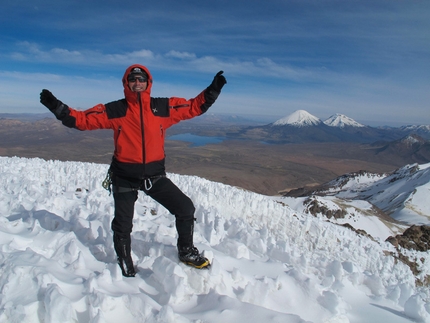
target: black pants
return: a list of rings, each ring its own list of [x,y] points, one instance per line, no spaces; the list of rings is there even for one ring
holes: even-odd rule
[[[176,219],[176,226],[178,233],[178,246],[185,247],[193,245],[193,234],[194,216],[195,208],[191,199],[182,192],[171,180],[166,177],[159,177],[151,180],[147,179],[145,180],[127,178],[112,176],[115,208],[114,218],[112,222],[112,229],[115,235],[125,239],[129,239],[133,224],[134,205],[138,197],[139,189],[165,207]]]

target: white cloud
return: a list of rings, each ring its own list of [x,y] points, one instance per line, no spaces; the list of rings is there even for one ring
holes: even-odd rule
[[[71,64],[100,66],[105,64],[116,65],[127,65],[142,61],[147,65],[155,67],[161,70],[178,70],[200,72],[211,72],[223,69],[240,76],[259,75],[259,77],[273,77],[286,80],[305,81],[307,80],[314,81],[325,77],[324,74],[330,75],[330,72],[319,69],[311,69],[299,68],[288,65],[281,65],[266,57],[260,58],[255,61],[242,61],[237,59],[225,60],[224,61],[212,56],[203,56],[199,57],[194,53],[172,50],[164,54],[157,54],[152,51],[147,49],[143,49],[126,53],[106,53],[90,50],[77,51],[58,47],[46,50],[42,49],[38,44],[27,42],[21,42],[19,45],[21,51],[14,51],[9,56],[12,60],[32,62],[45,62],[61,64]]]
[[[99,103],[105,103],[119,98],[123,96],[121,81],[113,78],[105,79],[92,79],[74,76],[69,76],[47,73],[36,73],[8,72],[0,71],[0,113],[7,113],[19,112],[36,113],[46,112],[46,108],[39,103],[39,95],[42,89],[47,88],[56,95],[58,99],[71,106],[79,108],[88,108]]]
[[[166,57],[169,57],[183,59],[191,60],[192,59],[196,59],[196,55],[192,53],[185,52],[181,52],[173,50],[170,50],[166,55]]]

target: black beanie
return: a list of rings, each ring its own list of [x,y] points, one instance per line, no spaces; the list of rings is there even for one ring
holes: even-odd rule
[[[136,67],[134,68],[133,68],[128,76],[129,79],[132,76],[140,75],[141,76],[145,79],[147,80],[148,79],[148,75],[147,74],[142,68]]]

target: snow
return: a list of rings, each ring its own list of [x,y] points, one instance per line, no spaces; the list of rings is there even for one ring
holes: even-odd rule
[[[346,116],[338,113],[334,115],[325,120],[324,123],[325,124],[329,126],[343,128],[346,126],[357,127],[365,127],[365,126]]]
[[[407,146],[411,146],[417,143],[420,143],[420,139],[419,141],[414,135],[408,135],[408,136],[402,139],[401,142],[407,145]]]
[[[268,197],[192,176],[168,175],[194,201],[196,208],[195,244],[213,262],[210,270],[196,270],[178,262],[176,251],[176,233],[173,216],[165,209],[141,193],[136,203],[132,241],[133,258],[138,271],[135,278],[123,278],[115,260],[110,225],[113,212],[113,198],[101,187],[108,165],[73,162],[46,161],[38,159],[0,157],[0,322],[34,323],[65,322],[105,323],[116,322],[276,322],[290,323],[307,322],[342,323],[365,322],[430,322],[430,293],[427,286],[420,287],[415,280],[430,275],[429,254],[410,251],[410,257],[420,259],[420,273],[416,278],[407,265],[391,256],[397,252],[393,246],[379,239],[390,231],[381,223],[361,216],[360,225],[369,230],[376,222],[375,238],[363,236],[320,217],[307,214],[302,200]],[[357,214],[371,206],[358,199],[349,205]],[[428,212],[422,197],[416,193],[410,202],[421,206],[421,212]],[[339,197],[321,198],[320,203],[339,205]],[[427,165],[410,174],[424,178],[422,171],[430,169]],[[407,175],[407,169],[397,175]]]
[[[298,127],[317,125],[321,123],[321,120],[304,110],[297,110],[288,116],[280,119],[274,122],[272,126],[292,125]]]
[[[389,223],[374,215],[374,206],[367,201],[357,199],[357,200],[340,199],[334,196],[327,196],[323,197],[319,196],[313,196],[310,202],[307,198],[278,198],[276,199],[305,214],[312,214],[309,211],[310,204],[317,202],[319,206],[323,206],[328,210],[344,210],[346,214],[343,218],[336,218],[332,217],[327,220],[327,215],[320,213],[319,215],[322,220],[326,220],[339,225],[349,224],[354,228],[358,230],[363,230],[374,238],[380,241],[385,241],[388,237],[400,234],[408,227],[400,224]]]

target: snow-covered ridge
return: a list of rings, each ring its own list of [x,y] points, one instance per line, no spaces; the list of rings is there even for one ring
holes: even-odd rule
[[[405,131],[412,131],[410,130],[419,131],[423,131],[430,132],[430,125],[410,125],[406,126],[403,126],[399,128]]]
[[[390,174],[375,174],[363,171],[343,175],[330,182],[324,184],[322,188],[314,193],[324,196],[335,196],[338,198],[350,200],[364,200],[384,211],[394,219],[401,221],[410,225],[430,225],[430,206],[428,202],[428,194],[430,191],[430,163],[421,165],[413,164],[407,165],[398,169]]]
[[[243,320],[250,322],[371,322],[375,320],[394,323],[429,320],[429,288],[415,286],[416,278],[408,266],[391,256],[395,251],[392,245],[371,239],[317,217],[310,216],[296,208],[276,199],[195,177],[169,174],[170,178],[195,202],[196,210],[195,242],[214,263],[210,270],[199,271],[178,263],[176,252],[176,234],[172,214],[141,193],[136,203],[132,240],[133,256],[138,272],[136,278],[123,278],[115,261],[110,227],[113,211],[113,199],[101,186],[109,165],[74,162],[45,161],[40,159],[10,158],[0,157],[0,286],[2,293],[0,300],[0,322],[77,322],[81,323],[140,322],[235,322]],[[421,276],[430,275],[428,253],[414,253],[421,260]]]

